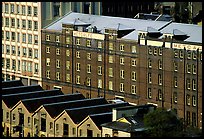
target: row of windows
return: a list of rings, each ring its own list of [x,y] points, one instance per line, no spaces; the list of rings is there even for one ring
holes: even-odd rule
[[[33,30],[37,31],[38,29],[38,21],[35,21],[23,19],[22,20],[20,19],[14,18],[10,18],[4,17],[6,18],[3,18],[2,22],[2,26],[15,28],[19,29],[18,28],[29,30]]]
[[[9,14],[14,14],[25,15],[37,17],[38,15],[38,8],[36,7],[28,6],[24,5],[8,4],[9,3],[3,4],[2,2],[2,12],[4,12],[8,14],[11,13]]]
[[[5,58],[7,59],[2,58],[2,67],[5,67],[6,65],[6,69],[10,69],[16,71],[20,71],[22,67],[22,71],[25,71],[32,72],[33,68],[32,68],[34,65],[34,73],[37,74],[38,74],[39,70],[39,66],[38,63],[28,62],[30,61],[24,61],[24,60],[22,61],[14,59],[9,59]]]
[[[13,45],[12,46],[8,45],[5,46],[6,48],[4,51],[4,45],[2,45],[2,54],[6,53],[7,55],[11,55],[9,54],[19,56],[23,55],[21,56],[25,57],[38,59],[39,55],[38,53],[38,49],[35,49],[24,47],[23,46],[21,50],[20,46],[17,47]]]
[[[186,51],[187,55],[186,54],[187,59],[191,60],[192,59],[193,60],[197,60],[197,52],[195,51],[188,50]],[[178,49],[174,49],[174,58],[178,58],[183,59],[184,57],[184,53],[185,51],[183,49],[179,50]],[[200,54],[200,60],[202,60],[202,51]]]
[[[33,44],[38,44],[38,35],[29,34],[16,32],[2,31],[2,40],[4,40],[4,38],[8,41],[20,42],[24,43]]]
[[[159,58],[158,63],[158,69],[162,69],[163,67],[162,59],[161,61]],[[152,66],[152,59],[148,59],[148,68],[150,68],[151,70]]]
[[[152,84],[152,73],[148,73],[147,75],[148,83],[151,84]],[[158,74],[158,85],[162,85],[162,80],[163,82],[162,75],[161,74]]]
[[[195,114],[195,112],[192,112],[192,117],[191,119],[191,115],[190,111],[186,111],[186,117],[185,121],[186,119],[186,124],[189,125],[191,124],[194,128],[197,124],[196,112]]]
[[[157,55],[162,56],[162,48],[153,47],[155,48],[151,47],[148,47],[148,54],[151,55],[155,55],[156,56]]]

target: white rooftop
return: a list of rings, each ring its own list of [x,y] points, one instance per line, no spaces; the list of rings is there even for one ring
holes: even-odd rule
[[[70,12],[65,15],[61,18],[53,22],[44,28],[45,29],[55,30],[60,31],[62,30],[62,23],[66,24],[71,24],[80,25],[80,24],[89,26],[93,27],[96,26],[97,30],[101,32],[100,33],[104,34],[104,29],[113,29],[122,30],[126,29],[128,30],[133,29],[133,31],[128,34],[127,35],[122,37],[122,39],[138,40],[138,32],[139,30],[150,31],[156,31],[163,27],[161,31],[161,33],[169,33],[173,32],[174,29],[176,29],[183,33],[189,35],[187,36],[191,36],[184,41],[198,42],[201,43],[202,41],[202,26],[195,25],[191,24],[171,23],[168,25],[167,24],[170,22],[164,21],[155,21],[138,19],[128,18],[119,17],[105,16],[86,14],[73,12]],[[164,28],[165,24],[166,25],[168,26],[165,27]]]

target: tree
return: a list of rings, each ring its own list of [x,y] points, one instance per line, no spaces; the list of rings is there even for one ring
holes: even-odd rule
[[[182,136],[183,126],[183,120],[178,118],[174,112],[172,111],[167,111],[166,109],[162,108],[157,108],[156,110],[148,113],[144,116],[144,126],[148,129],[146,132],[147,136],[158,137],[173,137]]]

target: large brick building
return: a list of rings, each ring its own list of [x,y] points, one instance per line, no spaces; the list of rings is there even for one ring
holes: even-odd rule
[[[64,93],[76,92],[80,92],[89,98],[98,97],[104,97],[107,99],[120,98],[126,101],[136,104],[141,104],[152,103],[160,107],[164,107],[174,109],[177,113],[179,117],[183,117],[189,125],[202,127],[202,44],[202,27],[195,25],[177,23],[161,21],[151,21],[136,19],[102,16],[82,14],[71,12],[55,22],[52,23],[42,30],[42,49],[41,53],[42,57],[42,85],[44,89],[61,88]]]

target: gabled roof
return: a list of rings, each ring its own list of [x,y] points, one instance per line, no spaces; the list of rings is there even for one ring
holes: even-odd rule
[[[43,90],[41,86],[39,85],[32,85],[30,86],[19,86],[7,88],[2,88],[1,94],[4,95],[10,94],[14,94],[26,92],[31,92]]]
[[[37,98],[23,99],[22,102],[28,110],[31,114],[32,113],[40,107],[41,105],[46,104],[60,102],[65,101],[69,101],[78,100],[85,99],[85,98],[82,94],[78,93],[73,93],[75,94],[69,94],[63,95],[65,94],[60,95],[62,94],[57,95],[57,94],[53,96],[48,96]],[[51,91],[53,91],[52,89]]]
[[[10,81],[2,81],[2,88],[8,88],[12,87],[23,86],[23,82],[22,84],[21,80],[12,80]]]
[[[108,112],[112,112],[112,108],[114,108],[123,106],[127,106],[130,105],[126,102],[124,103],[114,104],[110,104],[94,105],[86,107],[83,107],[83,106],[79,108],[67,109],[65,110],[69,116],[70,116],[74,123],[78,124],[79,123],[87,116],[92,114],[96,114]]]
[[[44,90],[29,92],[27,92],[16,94],[3,95],[2,98],[2,99],[7,106],[7,107],[11,108],[19,102],[20,100],[30,98],[36,98],[48,96],[60,95],[63,93],[60,90],[56,89],[54,90]]]
[[[88,106],[98,105],[103,104],[107,104],[108,102],[103,98],[93,98],[91,99],[84,99],[80,100],[68,101],[53,103],[48,104],[44,104],[43,106],[52,118],[54,118],[59,115],[62,111],[65,111],[63,110],[70,108],[68,109],[74,108]]]

